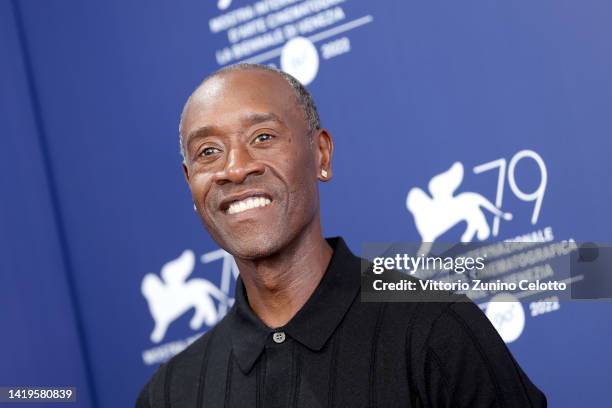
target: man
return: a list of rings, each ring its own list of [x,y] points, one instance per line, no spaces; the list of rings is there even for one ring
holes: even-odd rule
[[[418,303],[368,303],[360,301],[361,261],[349,251],[342,238],[324,239],[320,222],[318,181],[328,181],[332,176],[333,137],[321,125],[312,97],[293,77],[264,66],[243,64],[220,70],[205,80],[188,99],[181,119],[180,132],[184,174],[192,194],[195,208],[215,242],[234,256],[241,273],[236,286],[236,302],[224,319],[180,354],[161,366],[142,390],[137,407],[476,407],[515,407],[546,406],[544,395],[529,381],[484,315],[474,304],[462,302]]]

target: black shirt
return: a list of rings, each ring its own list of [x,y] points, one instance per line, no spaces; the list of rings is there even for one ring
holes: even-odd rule
[[[242,280],[237,280],[235,304],[229,312],[216,326],[158,369],[140,393],[137,408],[252,407],[256,408],[319,407],[546,407],[546,399],[522,371],[495,330],[478,307],[470,302],[434,302],[372,303],[359,301],[361,259],[353,255],[341,238],[327,239],[334,251],[329,265],[320,283],[302,309],[283,328],[268,328],[251,310]]]

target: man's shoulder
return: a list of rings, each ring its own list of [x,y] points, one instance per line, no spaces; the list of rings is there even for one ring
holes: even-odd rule
[[[384,274],[384,282],[396,284],[394,288],[399,290],[388,291],[382,296],[377,293],[372,296],[372,292],[364,289],[363,284],[371,288],[374,281],[380,277],[366,269],[362,274],[361,308],[384,310],[384,320],[393,326],[393,332],[397,335],[406,336],[408,342],[419,348],[426,347],[433,338],[441,339],[440,333],[467,338],[473,332],[481,333],[485,332],[494,337],[498,337],[491,324],[478,305],[465,295],[442,290],[426,289],[426,285],[421,285],[423,280],[405,273],[394,270],[386,270]],[[408,290],[409,284],[412,289]]]

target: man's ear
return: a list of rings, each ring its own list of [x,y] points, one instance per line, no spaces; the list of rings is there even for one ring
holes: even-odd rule
[[[185,163],[182,163],[182,167],[184,176],[187,183],[188,185],[189,183],[189,170]]]
[[[333,174],[331,164],[334,146],[331,134],[325,129],[321,129],[316,133],[314,142],[315,144],[317,159],[317,177],[322,181],[327,181],[331,179]]]

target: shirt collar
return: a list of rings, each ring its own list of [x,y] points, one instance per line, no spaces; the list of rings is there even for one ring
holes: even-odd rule
[[[276,331],[283,331],[289,336],[312,350],[317,351],[322,348],[338,326],[352,303],[360,288],[360,277],[361,259],[353,255],[341,237],[325,239],[334,251],[326,271],[317,287],[305,304],[285,326],[275,329],[268,328],[255,314],[249,305],[244,285],[239,276],[236,285],[235,305],[230,316],[230,330],[233,352],[242,371],[248,373],[263,350],[269,335]]]

